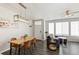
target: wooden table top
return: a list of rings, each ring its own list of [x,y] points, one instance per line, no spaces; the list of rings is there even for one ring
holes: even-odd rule
[[[8,42],[11,43],[18,44],[18,45],[28,41],[34,40],[32,39],[36,38],[32,36],[29,36],[24,39],[19,39],[11,41]]]

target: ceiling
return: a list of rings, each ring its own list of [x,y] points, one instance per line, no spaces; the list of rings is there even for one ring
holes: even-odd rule
[[[26,12],[26,16],[28,16],[32,19],[40,19],[38,18],[49,20],[47,19],[51,20],[50,19],[62,18],[66,17],[64,15],[65,10],[67,9],[73,11],[78,11],[79,9],[79,3],[23,3],[23,5],[27,7]],[[19,13],[20,12],[24,12],[24,8],[22,8],[19,4],[15,3],[1,3],[0,6],[5,7],[11,10],[11,11]],[[79,16],[79,13],[75,15],[75,16]]]
[[[0,7],[4,7],[9,9],[14,12],[23,11],[24,10],[19,4],[15,3],[0,3]]]
[[[41,18],[47,20],[56,19],[59,18],[57,19],[66,18],[68,17],[65,17],[64,12],[65,14],[65,10],[78,11],[79,11],[79,3],[33,3],[27,4],[27,3],[23,5],[28,6],[29,6],[31,14],[32,17],[36,19]],[[79,13],[77,13],[73,16],[70,17],[79,17]],[[28,8],[27,7],[27,9],[28,9]]]

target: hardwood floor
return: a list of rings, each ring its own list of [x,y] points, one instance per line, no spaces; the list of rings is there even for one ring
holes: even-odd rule
[[[79,55],[79,42],[68,42],[67,46],[61,45],[60,44],[60,49],[59,52],[60,50],[59,54],[62,55]]]
[[[35,48],[32,52],[32,54],[31,53],[27,53],[28,51],[26,48],[26,54],[25,55],[79,55],[79,43],[77,42],[68,42],[66,46],[61,44],[59,50],[53,51],[49,51],[46,47],[46,42],[44,41],[45,42],[41,41],[38,41],[37,44],[37,48]],[[1,54],[5,55],[9,55],[9,50],[6,51]],[[23,53],[23,49],[21,49],[21,55],[24,55]],[[13,52],[12,55],[15,55]],[[14,53],[14,50],[13,51]],[[17,55],[17,54],[16,53],[16,55]]]
[[[46,42],[44,41],[38,41],[37,44],[36,48],[31,51],[33,52],[29,53],[27,52],[29,52],[26,48],[26,52],[25,55],[58,55],[59,51],[60,50],[53,51],[49,51],[46,47]],[[4,55],[11,55],[9,54],[10,50],[8,50],[2,53]],[[22,48],[20,54],[20,55],[24,55],[23,50]],[[15,55],[15,52],[14,54],[15,50],[13,50],[12,55]],[[17,53],[16,54],[17,56]]]

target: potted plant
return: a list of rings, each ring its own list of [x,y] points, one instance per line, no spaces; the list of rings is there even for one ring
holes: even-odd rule
[[[47,38],[48,32],[46,31],[45,33]]]

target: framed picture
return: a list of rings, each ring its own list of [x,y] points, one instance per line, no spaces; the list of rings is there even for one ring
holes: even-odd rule
[[[0,27],[8,27],[9,25],[9,21],[4,20],[0,20]]]

